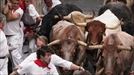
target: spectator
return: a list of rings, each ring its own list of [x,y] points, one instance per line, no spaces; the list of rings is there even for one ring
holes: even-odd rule
[[[51,9],[57,5],[61,4],[61,1],[59,0],[44,0],[45,5],[43,9],[43,10],[44,15],[46,15]]]
[[[42,20],[40,16],[32,3],[32,0],[25,0],[26,9],[25,12],[28,12],[31,17],[32,15],[32,17],[35,21],[36,22],[40,22]]]
[[[7,40],[3,31],[4,21],[5,18],[4,17],[0,12],[0,75],[8,75],[8,67],[7,69],[8,63],[8,58],[9,52],[7,42]]]
[[[19,7],[19,0],[11,0],[11,5],[9,5],[11,6],[7,5],[8,9],[7,13],[5,13],[7,20],[7,22],[5,26],[4,27],[4,32],[7,38],[8,45],[9,47],[9,51],[10,51],[13,62],[14,67],[15,66],[19,64],[23,60],[22,58],[23,52],[22,54],[23,39],[23,25],[21,21],[21,18],[23,14],[23,10]]]
[[[36,75],[34,74],[41,75],[45,75],[50,74],[55,75],[59,75],[59,74],[55,66],[55,65],[59,66],[72,70],[80,70],[84,71],[85,70],[81,67],[76,65],[71,62],[64,60],[58,56],[54,54],[52,54],[53,52],[51,48],[51,47],[46,46],[42,48],[41,47],[38,51],[37,49],[36,55],[37,59],[33,61],[29,62],[26,62],[29,64],[21,66],[21,68],[16,71],[15,71],[10,75],[21,74],[28,73],[30,75]]]
[[[39,24],[41,20],[42,20],[40,16],[36,10],[33,4],[32,5],[33,1],[34,0],[24,0],[25,2],[26,9],[25,10],[24,14],[27,13],[30,15],[35,22],[35,24],[29,25],[28,25],[24,23],[25,24],[24,35],[25,33],[24,40],[25,40],[24,43],[23,49],[24,53],[23,51],[24,55],[24,59],[28,54],[29,56],[29,51],[33,50],[32,51],[33,53],[34,49],[33,49],[35,45],[35,38],[34,40],[35,29],[36,27],[35,26]]]
[[[33,43],[33,45],[29,45],[29,48],[33,51],[31,52],[36,52],[37,50],[38,49],[46,45],[47,45],[48,41],[48,39],[44,36],[38,36],[35,41],[33,40],[34,41],[29,43]]]

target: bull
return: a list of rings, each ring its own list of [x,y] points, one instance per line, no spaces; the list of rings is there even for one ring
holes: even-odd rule
[[[129,75],[129,72],[131,68],[133,60],[134,54],[133,47],[134,49],[134,37],[125,32],[121,31],[123,32],[119,32],[117,33],[111,34],[105,38],[103,46],[99,48],[103,48],[101,49],[101,53],[100,60],[101,60],[98,64],[96,75]],[[127,38],[129,39],[126,39]]]
[[[71,4],[61,4],[56,6],[52,9],[51,10],[48,14],[43,17],[42,25],[41,26],[39,31],[38,32],[39,35],[43,35],[49,38],[49,35],[53,25],[54,25],[63,18],[57,18],[59,19],[55,18],[55,15],[57,15],[61,17],[64,16],[66,16],[73,11],[78,11],[82,12],[82,10],[75,5]]]
[[[103,44],[103,40],[107,35],[121,31],[121,22],[110,10],[106,10],[103,14],[97,17],[95,17],[92,21],[87,23],[86,29],[88,33],[86,42],[87,42],[88,45],[96,45]],[[90,70],[93,70],[93,69],[91,69],[87,67],[87,65],[92,66],[93,64],[94,70],[95,71],[96,67],[96,62],[97,64],[99,54],[98,49],[93,50],[95,49],[91,50],[87,50],[88,56],[85,63],[85,67],[87,68]],[[91,63],[88,62],[90,61]],[[91,71],[92,72],[93,74],[93,71]],[[89,57],[90,55],[90,59]]]
[[[121,2],[109,2],[109,3],[103,6],[99,9],[99,11],[98,15],[100,15],[104,13],[107,9],[111,10],[112,14],[113,12],[115,16],[116,15],[118,19],[123,21],[124,23],[123,27],[122,25],[122,30],[132,35],[134,35],[134,31],[133,27],[134,29],[134,24],[132,14],[128,7],[123,3]]]
[[[85,46],[84,46],[80,43],[84,43],[85,45],[85,42],[84,33],[75,25],[74,24],[64,20],[59,21],[56,25],[55,24],[52,28],[50,35],[50,40],[51,42],[47,45],[54,45],[52,46],[56,49],[54,50],[58,50],[55,52],[66,60],[72,61],[73,62],[79,65],[81,65],[82,62],[84,57],[85,51]]]
[[[95,17],[92,21],[87,23],[86,29],[88,33],[88,36],[86,41],[88,45],[98,45],[102,43],[104,42],[102,41],[106,38],[105,37],[111,34],[116,33],[122,31],[121,27],[124,22],[122,22],[122,21],[117,18],[119,17],[115,17],[117,16],[113,14],[115,13],[112,13],[109,9],[107,10],[102,14],[99,16]]]
[[[79,52],[75,49],[79,49],[80,53],[81,54],[85,53],[84,52],[84,48],[81,44],[82,41],[84,44],[85,39],[84,38],[84,33],[77,27],[72,23],[65,21],[61,20],[63,21],[59,21],[56,25],[53,26],[50,36],[50,38],[51,42],[47,45],[51,45],[58,44],[60,45],[60,54],[63,58],[67,60],[72,61],[74,60],[75,61],[80,59],[75,59],[75,57],[73,57],[75,54],[75,52]],[[79,55],[80,58],[82,56],[80,55]]]

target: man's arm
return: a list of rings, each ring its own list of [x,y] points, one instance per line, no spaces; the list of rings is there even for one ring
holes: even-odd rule
[[[17,71],[13,71],[10,75],[19,75]]]
[[[83,70],[84,72],[84,68],[75,64],[74,64],[71,62],[63,59],[55,54],[54,53],[51,57],[51,63],[52,63],[57,66],[58,66],[71,70]]]
[[[84,71],[86,70],[82,67],[72,63],[71,68],[70,66],[70,70],[80,70]]]

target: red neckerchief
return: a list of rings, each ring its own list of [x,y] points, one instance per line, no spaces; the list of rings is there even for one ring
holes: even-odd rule
[[[43,68],[47,67],[49,69],[51,68],[47,66],[49,65],[48,64],[43,62],[39,59],[38,59],[33,62],[39,66],[39,67],[43,67]]]

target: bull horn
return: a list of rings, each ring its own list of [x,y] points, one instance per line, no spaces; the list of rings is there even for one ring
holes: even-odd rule
[[[69,14],[68,16],[64,16],[63,19],[68,20],[72,19],[71,18]]]
[[[63,16],[63,19],[66,20],[70,20],[71,19],[70,15],[66,16]],[[59,19],[59,16],[57,15],[54,16],[55,19]]]
[[[71,14],[72,21],[75,25],[82,26],[86,26],[87,23],[86,22],[82,23],[76,23],[72,17],[74,15]]]
[[[84,27],[88,24],[86,23],[77,23],[76,25],[80,26],[84,26]]]
[[[60,40],[55,40],[51,42],[47,45],[50,46],[56,44],[60,42]]]
[[[96,75],[100,75],[104,70],[104,67],[102,67],[97,73],[96,71]]]
[[[122,25],[124,25],[123,18],[121,18],[120,23]]]
[[[108,27],[106,24],[106,28],[109,29],[115,29],[121,25],[117,25],[113,27]]]
[[[78,42],[77,40],[78,44],[85,46],[87,46],[87,44],[85,42],[81,41],[78,40]]]
[[[123,50],[131,50],[131,47],[127,47],[121,46],[120,45],[116,47],[118,47],[118,49]]]
[[[59,19],[59,16],[57,15],[54,16],[55,19]]]
[[[87,47],[90,49],[100,49],[104,46],[102,45],[91,45]]]

